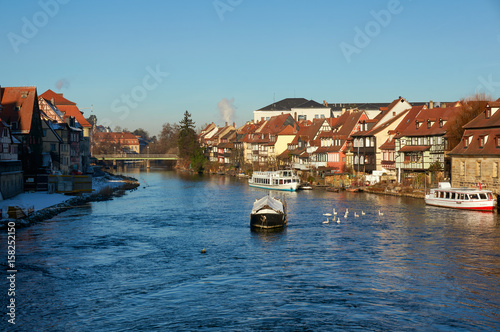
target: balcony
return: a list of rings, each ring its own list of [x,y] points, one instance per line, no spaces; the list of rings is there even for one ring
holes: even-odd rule
[[[300,170],[309,170],[311,169],[311,165],[309,164],[293,163],[292,164],[292,168]]]

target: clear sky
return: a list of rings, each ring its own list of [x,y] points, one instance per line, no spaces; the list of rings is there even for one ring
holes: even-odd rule
[[[298,97],[331,102],[389,102],[401,95],[409,101],[453,101],[483,91],[496,99],[500,97],[500,0],[454,1],[408,0],[373,1],[323,0],[310,1],[270,0],[204,0],[86,1],[71,0],[5,1],[0,2],[3,15],[0,24],[0,86],[36,85],[40,94],[50,88],[73,101],[89,116],[91,104],[99,122],[132,130],[141,127],[153,134],[159,134],[162,124],[179,122],[187,109],[198,127],[213,121],[222,125],[224,121],[219,108],[224,106],[238,126],[253,118],[253,111],[283,98]]]

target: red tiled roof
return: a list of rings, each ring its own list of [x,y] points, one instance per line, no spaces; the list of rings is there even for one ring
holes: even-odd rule
[[[292,135],[296,134],[298,130],[297,129],[292,127],[293,126],[287,125],[282,131],[277,134],[280,135]]]
[[[76,105],[57,105],[58,109],[65,114],[65,117],[68,116],[74,117],[82,126],[82,127],[86,127],[88,128],[92,127],[90,123],[85,119],[81,111],[78,109]]]
[[[497,128],[465,130],[462,141],[448,154],[453,155],[491,155],[500,156],[500,147],[498,147],[500,138],[500,127]],[[485,142],[481,148],[480,144],[480,137],[482,137]],[[466,147],[464,140],[470,138],[470,142]]]
[[[29,133],[31,130],[32,118],[34,114],[34,108],[38,109],[38,101],[36,87],[7,87],[1,88],[1,92],[0,94],[2,98],[0,102],[3,108],[2,113],[2,119],[10,124],[12,121],[18,122],[18,130],[13,130],[14,133],[19,132],[25,134]],[[39,116],[37,113],[35,116]]]
[[[398,137],[409,136],[409,137],[416,136],[429,136],[444,135],[447,131],[448,127],[454,122],[452,120],[456,117],[461,110],[461,107],[448,107],[446,108],[440,108],[424,109],[418,114],[418,118],[422,121],[418,128],[417,127],[415,122],[415,118],[411,121],[408,122],[406,128],[402,131]],[[447,122],[441,127],[440,125],[440,121],[435,121],[430,128],[428,127],[427,120],[432,118],[441,119]]]
[[[417,152],[430,150],[431,146],[417,146],[407,145],[403,147],[398,151],[403,152]]]
[[[395,140],[393,139],[388,139],[378,148],[381,150],[395,150]]]
[[[68,116],[74,117],[82,127],[90,128],[92,126],[84,117],[82,112],[78,108],[75,103],[70,101],[62,96],[63,94],[56,93],[49,89],[40,96],[41,97],[54,104],[61,112],[65,113],[65,117]]]
[[[464,126],[465,129],[484,128],[500,127],[500,109],[493,114],[489,117],[486,116],[488,111],[494,108],[500,107],[500,103],[494,102],[489,102],[486,111],[482,112],[475,118]],[[498,106],[495,105],[498,104]]]
[[[95,141],[113,141],[130,140],[134,140],[134,144],[139,144],[138,138],[134,135],[132,133],[126,132],[98,132],[93,135],[95,136],[94,137]]]
[[[65,98],[64,98],[62,93],[57,93],[49,89],[50,90],[48,90],[39,96],[41,97],[49,101],[50,101],[54,100],[54,104],[57,106],[62,105],[76,105],[76,103],[70,101]]]

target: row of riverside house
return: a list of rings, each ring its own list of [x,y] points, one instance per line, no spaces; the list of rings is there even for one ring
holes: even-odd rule
[[[375,103],[323,104],[302,98],[288,98],[274,103],[254,112],[254,120],[237,129],[233,124],[219,127],[213,123],[202,130],[199,136],[201,146],[205,148],[206,157],[220,169],[236,168],[241,170],[250,169],[256,170],[293,168],[306,177],[310,175],[324,178],[330,175],[346,173],[387,174],[398,182],[426,172],[435,163],[442,168],[441,179],[452,180],[454,185],[474,186],[480,181],[500,193],[498,175],[500,144],[500,112],[497,112],[500,101],[490,102],[484,114],[465,126],[466,131],[463,142],[452,151],[448,143],[447,131],[462,110],[460,102],[431,102],[410,103],[404,98],[400,97],[388,104]]]
[[[4,199],[14,196],[26,190],[34,190],[38,175],[54,173],[61,174],[84,173],[90,170],[90,142],[91,126],[85,119],[75,103],[65,99],[62,95],[49,90],[38,96],[36,87],[0,87],[0,127],[2,146],[0,153],[0,193]]]

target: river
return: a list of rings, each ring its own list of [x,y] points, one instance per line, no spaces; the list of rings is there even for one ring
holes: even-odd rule
[[[142,181],[138,189],[110,201],[89,203],[64,212],[47,221],[16,230],[16,328],[21,331],[53,331],[222,330],[358,330],[367,331],[408,330],[445,331],[500,330],[500,221],[497,213],[465,212],[425,206],[423,200],[361,193],[333,193],[319,190],[285,193],[288,206],[288,227],[281,232],[267,233],[250,231],[249,216],[253,202],[268,191],[248,187],[245,181],[223,176],[192,176],[156,169],[138,171],[132,169],[125,173]],[[340,223],[322,224],[334,207],[342,215]],[[3,230],[0,248],[7,252],[7,236]],[[3,309],[7,304],[7,281],[1,296]],[[3,314],[0,329],[12,328]],[[345,220],[343,215],[347,207],[350,212]],[[2,266],[7,270],[5,257]]]

